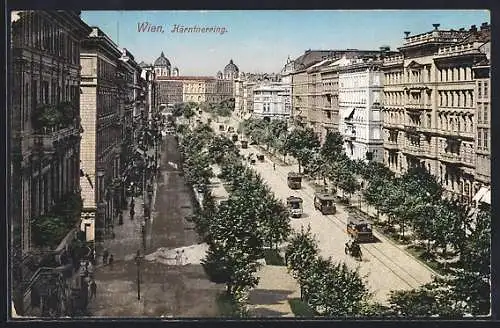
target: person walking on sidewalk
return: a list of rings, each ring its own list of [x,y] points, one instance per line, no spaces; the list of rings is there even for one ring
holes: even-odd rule
[[[273,170],[277,169],[276,168],[276,164],[274,162],[273,164]]]
[[[96,290],[97,288],[95,280],[92,280],[90,284],[90,297],[91,299],[96,297]]]
[[[109,264],[111,270],[112,268],[112,267],[114,259],[112,253],[109,258]]]
[[[108,250],[104,250],[103,255],[103,263],[105,266],[108,262],[108,258],[109,254]]]
[[[134,218],[135,212],[133,207],[130,208],[130,214],[129,212],[130,216],[130,220],[134,220]]]

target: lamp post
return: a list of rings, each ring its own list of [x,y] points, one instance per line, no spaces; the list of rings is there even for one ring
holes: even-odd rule
[[[140,253],[140,249],[139,251],[138,249],[135,258],[135,262],[137,266],[137,299],[140,300],[140,266],[142,262],[143,257]]]

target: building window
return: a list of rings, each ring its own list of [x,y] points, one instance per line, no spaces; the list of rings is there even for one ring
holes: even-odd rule
[[[488,119],[489,113],[488,114],[489,109],[487,104],[483,104],[483,108],[484,118],[483,122],[486,123],[488,123]]]
[[[485,81],[484,84],[484,90],[483,97],[487,98],[489,94],[488,91],[489,93],[488,86],[488,82]]]

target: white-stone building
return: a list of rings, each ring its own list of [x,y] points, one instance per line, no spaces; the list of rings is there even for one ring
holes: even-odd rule
[[[346,62],[339,66],[339,109],[340,113],[339,132],[344,136],[346,153],[351,159],[357,159],[383,161],[383,139],[381,134],[382,124],[380,113],[381,100],[383,89],[383,74],[380,70],[381,62],[373,58],[366,57],[364,58],[359,58]]]
[[[290,92],[288,88],[280,83],[272,83],[268,84],[262,84],[253,89],[253,116],[258,118],[273,119],[288,119],[291,114],[291,106],[287,101],[290,96]]]

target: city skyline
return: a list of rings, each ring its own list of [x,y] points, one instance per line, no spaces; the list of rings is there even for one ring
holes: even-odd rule
[[[411,35],[423,33],[431,30],[434,23],[439,23],[441,29],[455,29],[464,28],[490,21],[489,11],[485,10],[366,10],[278,11],[269,11],[82,11],[82,18],[87,24],[99,27],[117,44],[130,50],[138,61],[153,63],[163,50],[173,67],[179,67],[181,75],[214,75],[225,67],[231,58],[242,72],[259,72],[276,73],[281,70],[288,57],[295,59],[308,49],[357,49],[376,50],[383,45],[389,45],[393,51],[403,44],[403,31],[410,31]],[[208,32],[204,33],[182,30],[190,27],[214,27],[218,31],[225,27],[227,32]],[[147,31],[138,32],[138,27],[142,24]],[[158,30],[158,26],[163,27],[163,32]]]

